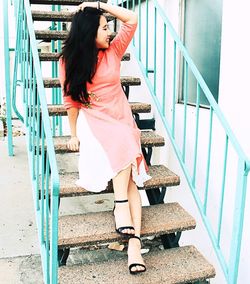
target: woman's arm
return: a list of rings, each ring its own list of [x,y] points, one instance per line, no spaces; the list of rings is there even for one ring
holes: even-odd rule
[[[72,108],[67,109],[67,111],[69,122],[70,127],[71,137],[67,144],[67,146],[70,150],[74,151],[78,151],[79,149],[79,141],[77,135],[76,124],[77,126],[77,121],[79,113],[79,109],[74,107],[70,107]]]
[[[120,20],[125,23],[132,24],[136,24],[137,22],[137,14],[134,12],[125,8],[97,1],[98,2],[84,2],[78,6],[82,10],[86,7],[90,7],[103,9],[104,10],[114,16]],[[99,4],[99,8],[98,6]]]

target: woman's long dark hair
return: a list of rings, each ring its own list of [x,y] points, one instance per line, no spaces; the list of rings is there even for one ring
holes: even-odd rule
[[[87,105],[89,101],[89,95],[87,91],[87,82],[92,83],[91,79],[92,79],[96,71],[97,57],[98,51],[96,45],[96,38],[100,20],[100,16],[102,15],[102,11],[87,6],[83,11],[78,11],[73,17],[70,31],[68,36],[64,43],[62,51],[60,55],[64,61],[65,65],[66,76],[64,84],[64,91],[65,95],[70,95],[73,100]]]

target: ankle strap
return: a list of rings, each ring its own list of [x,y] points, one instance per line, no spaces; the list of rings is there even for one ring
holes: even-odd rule
[[[124,200],[116,200],[113,202],[118,203],[123,203],[128,202],[128,199]]]
[[[139,236],[133,235],[129,237],[131,238],[129,239],[135,238],[139,240],[141,243],[141,238]]]

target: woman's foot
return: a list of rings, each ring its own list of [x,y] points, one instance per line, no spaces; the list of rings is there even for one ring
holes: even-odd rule
[[[135,233],[134,228],[132,224],[131,216],[129,206],[128,200],[116,200],[115,202],[114,213],[116,224],[116,229],[117,233],[121,234],[121,235],[129,237],[134,236]]]
[[[146,271],[146,267],[142,257],[141,254],[141,241],[139,237],[135,236],[129,239],[128,248],[128,264],[129,270],[131,274],[135,274],[139,273],[144,272]]]

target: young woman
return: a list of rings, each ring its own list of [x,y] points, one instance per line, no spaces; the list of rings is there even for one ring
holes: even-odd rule
[[[112,179],[114,191],[115,202],[114,213],[117,233],[128,239],[128,264],[130,273],[134,274],[144,272],[146,268],[140,252],[141,246],[140,240],[141,220],[141,199],[137,186],[143,186],[143,182],[150,178],[146,173],[146,167],[140,145],[140,131],[137,127],[133,118],[130,107],[120,83],[120,62],[133,36],[137,26],[137,15],[130,10],[100,2],[83,2],[73,18],[70,32],[65,42],[60,59],[60,79],[64,95],[64,104],[67,110],[71,133],[71,137],[67,144],[69,149],[75,151],[80,150],[79,165],[79,179],[76,184],[90,191],[97,192],[104,190],[107,186],[108,181]],[[120,20],[122,24],[117,36],[111,41],[111,33],[102,11],[106,11]]]

